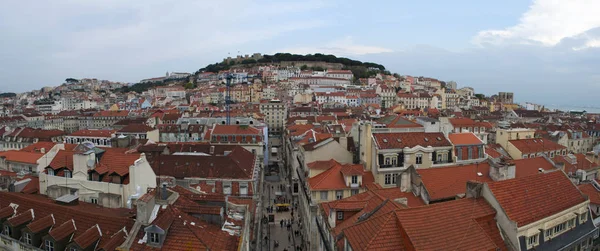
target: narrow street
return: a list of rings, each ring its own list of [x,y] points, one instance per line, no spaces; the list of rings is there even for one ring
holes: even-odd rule
[[[303,239],[300,233],[299,229],[297,208],[293,207],[298,203],[292,200],[291,192],[285,171],[281,162],[276,162],[268,168],[270,172],[266,173],[262,197],[263,213],[263,219],[268,219],[268,224],[263,224],[261,236],[263,237],[259,246],[261,250],[285,250],[289,251],[296,250],[304,250]]]

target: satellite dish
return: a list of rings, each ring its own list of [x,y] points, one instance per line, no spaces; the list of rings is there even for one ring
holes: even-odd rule
[[[86,141],[82,143],[86,148],[91,149],[95,148],[95,147],[94,143],[93,143],[89,141]]]
[[[87,161],[87,167],[89,168],[93,168],[95,163],[96,162],[92,159],[91,159]]]

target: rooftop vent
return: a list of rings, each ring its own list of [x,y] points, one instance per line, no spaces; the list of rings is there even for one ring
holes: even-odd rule
[[[477,172],[477,176],[480,177],[484,176],[483,175],[481,172]]]
[[[426,137],[424,138],[425,142],[428,142],[428,138]]]
[[[401,140],[400,137],[399,139],[398,137],[397,142],[399,142],[400,144]]]
[[[538,171],[541,173],[545,170],[541,168],[538,168]]]
[[[439,137],[436,138],[438,139],[436,140],[441,141],[441,138]]]
[[[387,139],[383,138],[385,139],[381,140],[385,143],[388,143]]]

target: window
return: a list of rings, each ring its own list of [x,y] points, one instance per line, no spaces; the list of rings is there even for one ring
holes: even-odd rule
[[[31,245],[32,243],[32,237],[30,233],[25,233],[24,237],[25,243]]]
[[[354,174],[351,178],[351,183],[353,184],[357,184],[358,182],[358,177],[355,175]]]
[[[47,169],[48,175],[49,176],[54,176],[54,170],[52,169]]]
[[[343,191],[339,190],[337,191],[336,192],[336,199],[339,200],[343,198]]]
[[[580,215],[580,224],[581,224],[587,221],[587,212],[583,213]]]
[[[327,200],[328,198],[328,191],[321,191],[320,194],[320,199],[323,200]]]
[[[152,244],[159,244],[159,237],[158,233],[149,233],[149,242]]]
[[[566,229],[566,222],[564,223],[559,224],[555,226],[554,225],[553,232],[556,234],[560,233]]]
[[[90,198],[90,202],[93,204],[98,204],[98,199],[96,198]]]
[[[4,228],[3,234],[6,235],[11,235],[11,231],[9,230],[11,230],[9,226],[7,225],[5,225]]]
[[[355,195],[359,193],[359,190],[357,189],[352,189],[351,191],[351,195]]]
[[[66,169],[64,173],[66,178],[72,178],[72,176],[71,171],[67,170]]]
[[[392,174],[392,184],[396,184],[396,177],[398,177],[394,174]]]
[[[422,164],[422,154],[417,154],[416,157],[416,164]]]
[[[568,221],[568,227],[570,228],[575,227],[575,218],[574,218]]]
[[[54,242],[53,242],[50,240],[46,240],[45,243],[45,250],[48,251],[54,251]]]
[[[547,238],[552,236],[553,232],[552,228],[548,229],[545,231],[545,237]]]
[[[225,194],[229,194],[227,195],[231,194],[231,184],[229,183],[223,183],[223,193]]]
[[[391,174],[385,174],[384,179],[384,184],[388,185],[393,183],[391,183],[392,176]]]
[[[248,187],[247,183],[240,183],[240,195],[247,195],[248,191]]]
[[[337,219],[339,220],[343,220],[344,218],[343,212],[337,212]]]
[[[78,251],[76,247],[70,247],[70,249],[68,250],[73,251]]]
[[[390,165],[390,158],[385,158],[385,165]]]
[[[527,247],[530,248],[537,245],[538,243],[538,236],[537,234],[532,236],[531,236],[527,238]]]

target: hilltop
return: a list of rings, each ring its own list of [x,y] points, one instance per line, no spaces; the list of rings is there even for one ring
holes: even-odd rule
[[[383,65],[370,62],[363,62],[342,57],[337,57],[333,55],[327,55],[318,53],[314,54],[303,55],[286,53],[277,53],[273,55],[265,55],[255,54],[251,57],[228,58],[219,63],[210,64],[205,67],[198,70],[196,74],[203,72],[216,72],[238,68],[250,68],[254,66],[277,64],[283,66],[299,66],[303,70],[311,69],[321,71],[327,68],[321,65],[314,66],[309,66],[317,62],[321,62],[335,69],[351,70],[356,78],[365,78],[373,76],[380,71],[385,71],[388,73]]]

